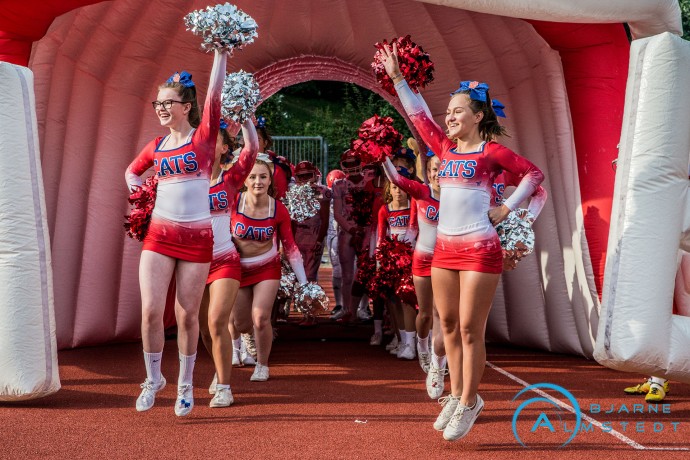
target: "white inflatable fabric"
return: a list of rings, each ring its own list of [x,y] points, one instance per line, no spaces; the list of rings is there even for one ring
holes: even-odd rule
[[[615,369],[665,377],[690,383],[690,318],[672,314],[678,252],[687,206],[688,174],[690,143],[690,43],[668,33],[632,42],[624,121],[613,203],[607,261],[604,281],[601,317],[594,356],[602,364]]]
[[[417,0],[430,3],[484,13],[533,20],[572,23],[588,23],[588,24],[625,22],[629,24],[633,38],[645,38],[668,31],[682,36],[681,16],[678,0],[609,0],[605,2],[598,0],[580,0],[574,1],[550,0]]]
[[[32,72],[27,68],[0,62],[0,79],[3,83],[0,93],[0,106],[10,109],[0,111],[0,182],[2,189],[0,196],[0,401],[14,401],[42,397],[56,392],[60,387],[58,372],[53,299],[51,257],[41,169]]]

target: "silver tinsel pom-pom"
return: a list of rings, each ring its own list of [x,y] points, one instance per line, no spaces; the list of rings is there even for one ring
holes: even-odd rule
[[[289,264],[285,258],[281,257],[281,276],[279,288],[277,294],[277,298],[280,300],[286,300],[292,298],[295,292],[295,289],[297,282],[296,276]]]
[[[323,288],[314,282],[310,282],[303,285],[298,286],[295,291],[294,304],[297,310],[304,314],[313,314],[320,309],[326,311],[328,310],[329,300]]]
[[[221,114],[223,118],[232,120],[240,124],[251,118],[255,112],[261,100],[259,86],[251,73],[240,70],[238,72],[227,74],[224,81],[221,98]]]
[[[314,190],[309,183],[301,185],[291,185],[282,200],[287,208],[292,220],[302,222],[316,215],[320,209],[320,203]]]
[[[534,217],[532,213],[525,209],[516,209],[509,214],[507,218],[496,227],[500,242],[503,249],[504,263],[504,269],[508,270],[513,269],[522,258],[533,252],[535,239],[534,232],[532,228],[532,224]]]
[[[225,3],[199,10],[195,10],[184,17],[185,24],[192,33],[202,36],[203,40],[201,47],[205,52],[218,48],[225,49],[231,52],[235,49],[241,49],[248,44],[252,43],[257,36],[257,25],[254,19],[230,3]]]

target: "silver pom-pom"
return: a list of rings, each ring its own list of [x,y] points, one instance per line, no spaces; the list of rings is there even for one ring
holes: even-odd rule
[[[329,304],[329,299],[322,287],[314,282],[310,282],[303,285],[298,286],[295,291],[294,302],[296,309],[300,312],[306,315],[312,315],[320,309],[327,311]]]
[[[259,86],[251,73],[240,70],[238,72],[227,74],[224,81],[221,98],[221,114],[224,119],[230,119],[240,124],[251,118],[255,112],[261,100]]]
[[[291,185],[282,200],[287,208],[292,220],[298,222],[302,222],[316,215],[320,209],[320,203],[317,194],[309,183],[301,185]]]
[[[292,298],[294,294],[297,281],[296,276],[286,259],[283,257],[281,257],[281,276],[280,283],[277,295],[278,299],[283,301]]]
[[[231,3],[225,3],[199,10],[195,10],[184,17],[185,24],[192,33],[202,36],[203,40],[201,47],[205,52],[218,48],[227,50],[231,52],[235,49],[241,49],[248,44],[252,43],[257,36],[257,25],[254,19]]]
[[[532,213],[525,209],[516,209],[509,214],[506,219],[497,226],[496,228],[503,250],[504,264],[504,269],[508,270],[513,269],[522,258],[533,252],[535,240],[532,224],[534,217]]]

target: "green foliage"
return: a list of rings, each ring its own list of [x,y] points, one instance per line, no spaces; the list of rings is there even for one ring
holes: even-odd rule
[[[323,136],[329,147],[329,169],[337,168],[341,153],[349,147],[351,141],[357,137],[357,131],[362,122],[375,114],[392,117],[396,128],[406,138],[412,136],[402,116],[386,101],[376,94],[350,83],[312,81],[283,89],[263,103],[257,113],[266,117],[272,135],[295,136]]]
[[[690,0],[679,0],[680,7],[681,11],[683,31],[683,38],[690,41]]]

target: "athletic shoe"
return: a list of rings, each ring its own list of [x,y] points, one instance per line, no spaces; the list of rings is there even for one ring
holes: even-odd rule
[[[142,412],[151,409],[155,402],[156,393],[164,388],[166,384],[166,380],[162,375],[159,383],[156,386],[153,381],[146,378],[144,382],[139,386],[143,389],[137,400],[136,403],[136,410]]]
[[[230,388],[215,388],[215,395],[210,402],[209,406],[212,408],[227,407],[233,404],[234,400],[232,393]]]
[[[399,343],[397,336],[393,336],[395,337],[385,346],[386,351],[390,351],[396,348],[398,348],[397,347]]]
[[[255,360],[246,350],[242,350],[240,354],[240,362],[244,365],[252,366],[256,365],[256,361]]]
[[[442,368],[438,368],[432,361],[430,364],[429,371],[426,378],[426,387],[428,395],[431,399],[437,399],[441,397],[443,393],[444,389],[444,377],[448,373],[445,364]]]
[[[663,401],[666,395],[666,391],[664,390],[663,386],[657,383],[651,383],[649,391],[645,397],[645,402],[657,403]]]
[[[269,370],[268,366],[260,365],[262,364],[257,363],[254,371],[252,377],[251,375],[250,381],[258,381],[260,382],[267,381],[269,377]]]
[[[372,316],[368,308],[359,308],[357,312],[357,318],[361,321],[368,321],[372,319]]]
[[[452,395],[447,396],[439,399],[438,402],[442,406],[442,410],[433,425],[434,429],[438,431],[443,431],[446,427],[454,413],[459,403],[459,399]]]
[[[390,350],[390,354],[395,355],[397,358],[399,353],[401,348],[402,348],[403,344],[402,342],[398,342],[398,343],[395,348],[394,348]]]
[[[415,351],[413,347],[409,344],[408,343],[404,343],[400,348],[397,357],[400,359],[414,360],[415,358]]]
[[[431,355],[429,352],[425,353],[418,350],[417,354],[420,366],[424,372],[428,374],[430,366]]]
[[[209,389],[209,394],[215,394],[216,390],[216,385],[218,381],[218,378],[217,373],[215,373],[210,386]]]
[[[635,386],[625,388],[624,391],[626,394],[637,395],[647,394],[650,390],[650,387],[652,383],[651,378],[649,378],[642,383]],[[664,392],[668,395],[670,388],[669,382],[667,379],[663,386]]]
[[[337,320],[341,318],[347,313],[348,313],[345,309],[341,307],[339,310],[335,311],[335,308],[334,311],[329,318],[332,320]]]
[[[232,366],[235,367],[241,367],[245,364],[243,364],[240,356],[241,356],[241,352],[240,350],[233,347]]]
[[[331,319],[336,319],[332,317],[341,311],[342,311],[342,306],[340,305],[336,305],[331,311]]]
[[[194,406],[193,390],[193,386],[190,384],[186,384],[184,385],[179,385],[178,388],[177,397],[175,407],[175,414],[180,417],[188,415],[192,410]]]
[[[375,333],[371,336],[370,341],[370,345],[373,346],[377,346],[381,345],[382,339],[382,337],[380,333]]]
[[[484,401],[477,393],[475,406],[471,408],[463,404],[458,404],[455,411],[443,432],[444,439],[448,441],[456,441],[466,436],[469,432],[484,407]]]

